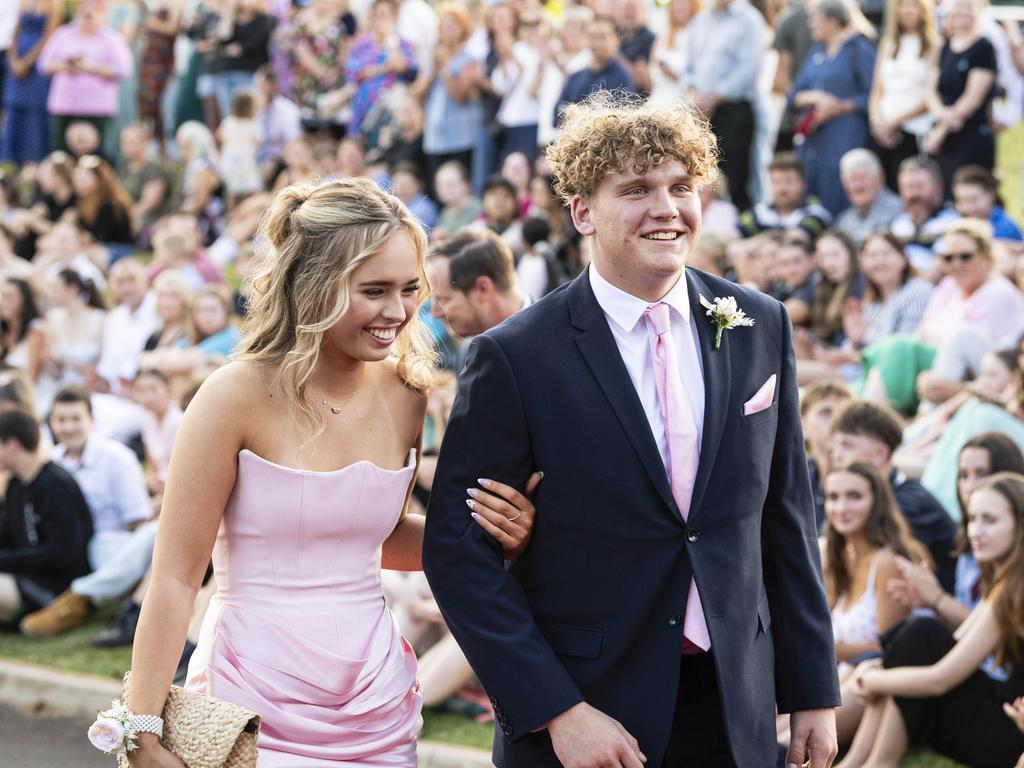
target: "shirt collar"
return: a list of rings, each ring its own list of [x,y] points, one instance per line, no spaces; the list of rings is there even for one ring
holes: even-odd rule
[[[91,436],[87,440],[79,457],[73,460],[68,456],[66,448],[63,444],[59,444],[53,448],[53,457],[67,463],[72,464],[78,469],[91,465],[95,456],[94,442],[96,442]]]
[[[589,275],[591,287],[599,304],[605,313],[626,332],[632,332],[647,309],[652,303],[628,293],[611,284],[601,276],[594,264],[590,264]],[[660,301],[667,304],[676,311],[685,323],[689,323],[690,308],[685,272],[683,272],[675,284]]]

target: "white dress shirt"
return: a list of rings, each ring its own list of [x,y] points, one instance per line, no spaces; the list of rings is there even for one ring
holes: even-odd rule
[[[630,377],[638,394],[667,473],[669,475],[669,455],[665,426],[658,401],[652,352],[653,330],[642,316],[651,303],[625,292],[611,284],[600,275],[594,264],[590,264],[589,275],[591,286],[596,298],[604,313]],[[685,274],[681,274],[676,284],[660,301],[670,305],[672,343],[674,342],[683,384],[694,415],[698,439],[698,450],[702,438],[705,397],[703,374],[696,326],[690,308]]]
[[[127,305],[121,304],[109,313],[104,328],[101,350],[101,356],[97,366],[97,372],[109,382],[113,393],[121,395],[121,381],[134,379],[138,371],[139,359],[150,336],[160,328],[161,324],[156,312],[156,297],[151,291],[133,312]]]

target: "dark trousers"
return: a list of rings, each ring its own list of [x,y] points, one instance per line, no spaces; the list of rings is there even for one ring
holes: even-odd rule
[[[679,687],[672,728],[662,768],[736,768],[731,755],[722,715],[722,708],[712,653],[682,655]]]
[[[898,191],[897,183],[899,167],[904,160],[910,157],[914,157],[919,154],[918,141],[915,135],[900,130],[898,134],[898,140],[894,147],[888,148],[873,142],[873,148],[878,156],[884,171],[887,186],[894,191]]]
[[[747,192],[750,170],[750,159],[755,137],[755,125],[753,109],[749,101],[733,101],[722,103],[715,111],[711,121],[711,126],[718,140],[720,154],[719,169],[727,178],[729,195],[732,203],[741,211],[749,209],[752,204]]]

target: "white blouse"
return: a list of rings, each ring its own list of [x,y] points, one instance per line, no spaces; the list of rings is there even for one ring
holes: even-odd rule
[[[879,58],[879,75],[882,86],[879,108],[882,118],[890,122],[906,111],[910,105],[917,104],[924,100],[928,84],[928,60],[922,56],[920,37],[915,34],[905,34],[900,37],[899,50],[894,58]],[[925,113],[902,123],[901,127],[904,131],[921,137],[929,131],[934,118]]]

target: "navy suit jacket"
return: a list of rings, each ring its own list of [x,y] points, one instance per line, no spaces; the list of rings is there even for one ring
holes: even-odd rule
[[[822,584],[815,521],[804,453],[788,315],[777,300],[689,268],[685,277],[698,329],[706,393],[700,462],[687,523],[682,520],[646,417],[586,273],[472,342],[442,446],[427,515],[423,566],[449,627],[491,697],[496,717],[495,764],[501,768],[558,767],[544,724],[582,700],[624,723],[654,767],[661,764],[670,734],[678,690],[684,614],[691,573],[701,592],[720,687],[724,720],[736,763],[744,767],[775,766],[775,706],[783,712],[839,705],[830,616]],[[535,501],[537,512],[532,540],[524,556],[506,570],[498,544],[470,519],[465,490],[485,476],[522,488],[531,471],[545,471]],[[724,332],[719,350],[713,350],[714,329],[697,299],[732,295],[757,325]],[[775,403],[766,410],[744,417],[743,406],[772,374],[778,375]]]

